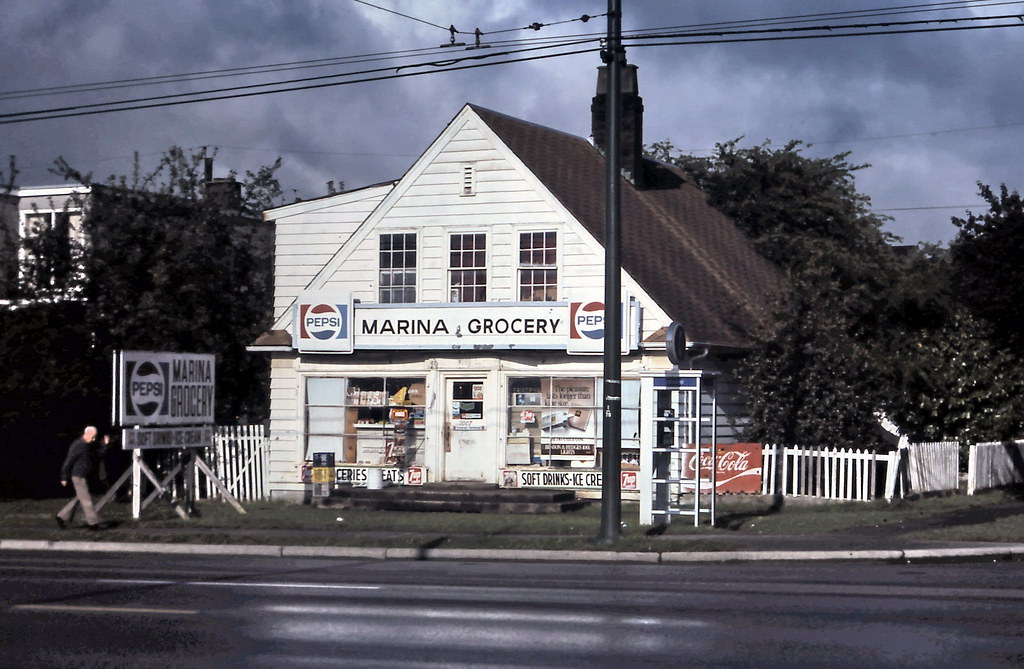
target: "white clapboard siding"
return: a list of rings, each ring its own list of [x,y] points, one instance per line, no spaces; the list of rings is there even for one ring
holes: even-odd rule
[[[295,367],[295,361],[289,357],[273,356],[271,362],[271,411],[269,425],[269,450],[267,478],[270,490],[286,490],[290,487],[298,488],[301,480],[300,468],[304,459],[302,449],[303,415],[301,404],[299,379]]]
[[[346,194],[325,199],[315,210],[294,211],[286,207],[274,211],[289,215],[278,220],[278,252],[275,305],[278,327],[284,326],[295,297],[307,286],[347,291],[363,303],[376,303],[378,295],[379,234],[415,231],[417,235],[417,289],[419,302],[440,303],[449,301],[448,278],[449,235],[456,232],[482,232],[488,235],[488,301],[515,301],[518,297],[518,232],[550,229],[558,233],[560,298],[566,299],[593,292],[603,281],[603,250],[505,146],[497,140],[476,113],[467,107],[394,188],[374,190],[371,196],[357,200]],[[644,302],[645,335],[665,325],[665,316],[630,277],[624,276],[624,292]],[[468,196],[462,192],[464,169],[468,164],[474,169],[474,192]],[[352,235],[339,247],[338,234]],[[339,218],[334,224],[323,223],[330,216]]]
[[[391,189],[391,185],[387,184],[270,210],[267,215],[275,221],[275,284],[274,317],[279,320],[287,316],[287,312],[298,296],[320,270],[341,248]]]

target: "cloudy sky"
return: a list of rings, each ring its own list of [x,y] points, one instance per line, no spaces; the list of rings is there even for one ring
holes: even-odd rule
[[[59,155],[97,179],[130,173],[132,153],[139,152],[143,166],[152,166],[169,146],[219,147],[215,176],[255,169],[283,157],[280,179],[290,199],[323,196],[329,179],[352,188],[400,177],[466,101],[584,137],[590,134],[589,109],[600,59],[596,40],[606,33],[607,0],[175,0],[4,0],[0,24],[0,155],[16,155],[20,187],[56,183],[48,168]],[[645,143],[667,140],[686,152],[705,155],[718,143],[741,137],[743,145],[807,141],[811,157],[851,151],[850,162],[871,165],[858,173],[857,188],[871,198],[874,211],[894,217],[889,229],[909,243],[949,241],[957,232],[949,219],[970,209],[982,212],[976,182],[1024,189],[1024,76],[1024,26],[966,30],[980,25],[1015,24],[1010,19],[966,20],[1024,13],[1024,2],[871,0],[622,0],[625,37],[661,32],[716,31],[722,37],[627,40],[627,61],[639,66],[639,83],[645,106]],[[53,118],[100,108],[83,105],[225,89],[230,93],[265,91],[239,87],[274,82],[277,88],[317,85],[304,90],[189,104],[171,96],[143,102],[161,107]],[[960,22],[858,28],[856,33],[947,28],[934,32],[738,42],[736,32],[757,38],[820,34],[787,29],[830,25],[834,36],[845,26],[955,18]],[[583,53],[455,71],[443,71],[445,63],[476,64],[575,51]],[[479,27],[482,50],[452,45],[448,25],[457,28],[456,41],[474,45]],[[37,121],[10,123],[22,112],[38,110]],[[248,75],[244,69],[272,65],[275,71]],[[416,74],[355,84],[352,79]],[[78,92],[54,88],[103,83]],[[781,29],[774,33],[749,33],[753,27]]]

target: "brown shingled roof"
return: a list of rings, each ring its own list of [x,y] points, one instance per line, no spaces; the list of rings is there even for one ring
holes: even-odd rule
[[[783,288],[783,277],[777,267],[755,251],[752,244],[731,219],[707,204],[704,194],[687,179],[684,171],[674,167],[646,159],[643,190],[622,179],[622,266],[686,332],[688,340],[717,346],[740,347],[750,345],[750,335],[765,317],[769,297]],[[584,139],[518,119],[478,106],[470,106],[598,241],[604,244],[605,162],[600,152]]]

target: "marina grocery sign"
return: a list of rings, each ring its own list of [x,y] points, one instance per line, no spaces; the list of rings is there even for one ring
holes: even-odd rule
[[[122,351],[115,355],[115,389],[117,421],[121,426],[213,424],[215,411],[215,357],[211,354],[176,353],[140,351]]]
[[[204,447],[212,445],[215,410],[215,355],[209,354],[138,351],[117,351],[114,355],[114,419],[122,428],[122,449],[167,449]]]
[[[601,302],[461,303],[413,305],[353,304],[349,296],[320,292],[303,295],[295,306],[293,313],[293,347],[301,352],[350,353],[355,350],[451,350],[530,349],[565,350],[570,353],[601,353],[603,349],[604,307]],[[624,327],[623,352],[636,348],[639,328],[639,309],[630,301],[628,312],[635,327]]]

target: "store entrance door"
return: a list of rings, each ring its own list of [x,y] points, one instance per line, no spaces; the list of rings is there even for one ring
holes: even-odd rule
[[[447,408],[445,432],[444,477],[445,481],[488,481],[494,474],[496,452],[495,427],[487,418],[489,404],[484,391],[486,381],[482,378],[447,379]]]

